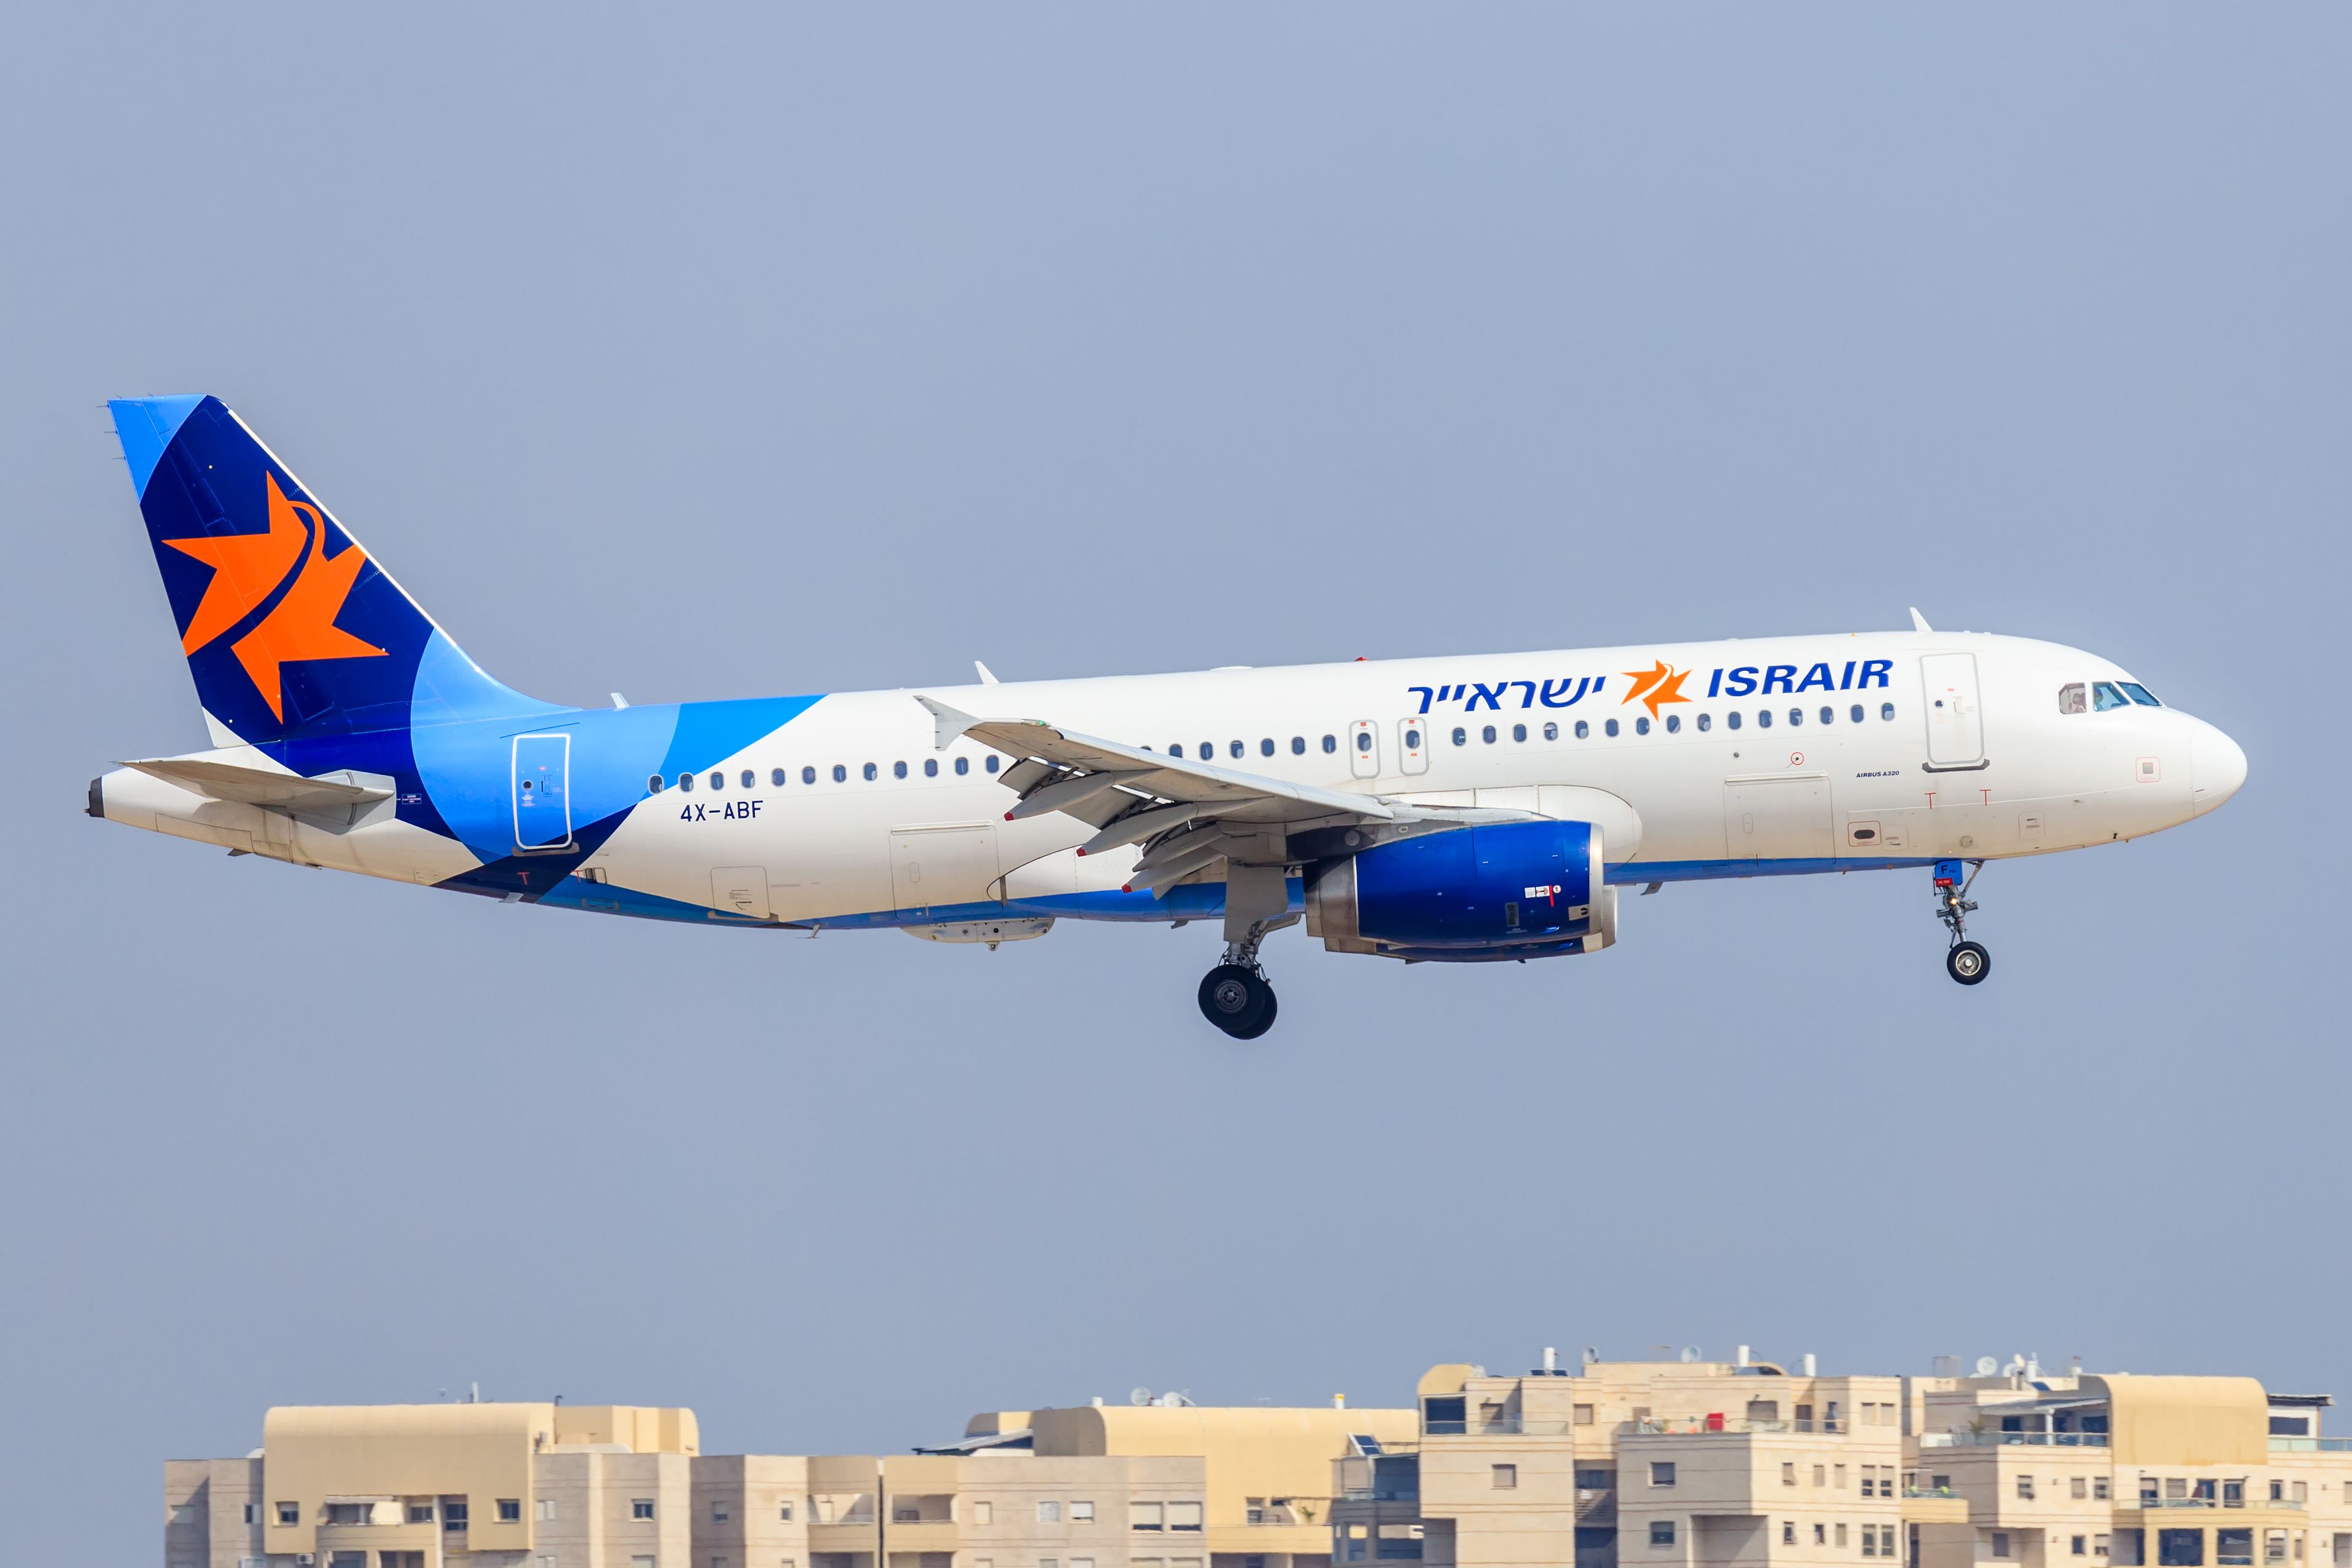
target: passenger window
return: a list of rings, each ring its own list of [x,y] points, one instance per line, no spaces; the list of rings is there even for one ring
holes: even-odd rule
[[[756,775],[752,769],[746,768],[740,771],[740,781],[742,788],[749,789],[756,787]]]
[[[1423,732],[1418,725],[1408,725],[1404,737],[1404,746],[1410,751],[1418,751],[1423,745]]]
[[[1243,758],[1245,754],[1245,744],[1237,738],[1230,742],[1229,748],[1231,757],[1237,759]]]
[[[1738,730],[1742,727],[1743,717],[1739,711],[1734,710],[1727,714],[1727,727],[1733,730]]]
[[[691,791],[695,784],[695,776],[689,773],[679,775],[677,781],[678,787],[681,790]]]
[[[1819,710],[1819,721],[1825,726],[1832,723],[1834,718],[1834,708],[1825,706]]]
[[[847,776],[845,765],[835,764],[832,769],[832,778],[835,783],[845,782]]]
[[[1322,737],[1321,746],[1323,750],[1327,755],[1337,751],[1337,741],[1335,736],[1328,734]]]
[[[1635,720],[1635,734],[1646,736],[1651,730],[1651,720],[1646,716],[1638,716]]]
[[[1788,716],[1789,724],[1792,727],[1801,727],[1804,721],[1803,711],[1800,708],[1791,708],[1789,712]]]
[[[1260,753],[1262,757],[1270,758],[1276,755],[1276,743],[1271,737],[1262,738],[1260,745]]]
[[[1213,743],[1208,742],[1199,743],[1198,751],[1198,758],[1202,760],[1213,760],[1215,753]]]
[[[2077,682],[2062,685],[2058,698],[2058,711],[2063,715],[2081,714],[2086,711],[2086,688],[2084,683]]]
[[[1882,704],[1881,709],[1881,717],[1883,721],[1892,721],[1895,715],[1895,708],[1894,704],[1889,702]]]
[[[1678,733],[1681,727],[1681,719],[1679,714],[1673,714],[1667,716],[1664,721],[1666,731],[1670,734]]]
[[[862,766],[862,777],[866,781],[875,781],[877,777],[878,769],[875,763],[869,762]]]
[[[1482,734],[1482,741],[1486,744],[1494,744],[1497,737],[1497,732],[1496,727],[1490,725],[1483,727]]]
[[[647,785],[647,793],[660,793],[666,786],[665,776],[654,775],[648,777]]]
[[[1712,727],[1711,716],[1702,712],[1696,718],[1696,729],[1703,733],[1710,731]]]
[[[1467,735],[1466,729],[1458,727],[1453,729],[1451,737],[1452,744],[1456,747],[1462,747],[1466,744]]]
[[[1575,737],[1580,740],[1589,737],[1590,730],[1588,721],[1578,720],[1575,725],[1574,731]]]
[[[725,782],[724,771],[713,770],[709,779],[709,787],[715,791],[723,789]]]
[[[924,764],[924,773],[927,778],[936,778],[939,773],[939,764],[937,758],[926,758]]]
[[[894,762],[893,770],[894,778],[903,779],[908,776],[908,769],[904,760]]]
[[[1513,727],[1512,736],[1515,742],[1525,742],[1528,737],[1528,729],[1524,724],[1517,724]]]
[[[1849,716],[1850,721],[1858,724],[1864,722],[1864,709],[1861,705],[1857,704],[1852,706]]]
[[[1547,741],[1557,741],[1559,737],[1559,727],[1557,723],[1548,722],[1543,727],[1543,738]]]
[[[2097,682],[2093,685],[2093,704],[2095,711],[2104,712],[2129,706],[2128,701],[2114,683],[2106,682]]]
[[[1291,752],[1295,755],[1304,755],[1307,750],[1307,744],[1304,736],[1294,736],[1290,744]]]
[[[816,769],[812,766],[804,766],[802,771],[802,779],[804,785],[813,785],[816,780]]]
[[[1372,736],[1369,730],[1359,731],[1355,737],[1356,749],[1360,753],[1369,754],[1372,748]]]
[[[1759,710],[1757,719],[1757,724],[1759,728],[1768,728],[1771,727],[1772,719],[1770,710]]]
[[[996,755],[992,753],[985,758],[983,765],[986,772],[991,775],[996,774],[999,770],[1001,758]]]
[[[960,756],[954,759],[954,772],[959,776],[968,775],[970,768],[970,758]]]
[[[2162,706],[2143,685],[2130,682],[2119,683],[2123,691],[2137,704],[2154,707]]]
[[[1605,721],[1604,727],[1604,734],[1610,737],[1616,737],[1620,732],[1619,721],[1613,718]]]

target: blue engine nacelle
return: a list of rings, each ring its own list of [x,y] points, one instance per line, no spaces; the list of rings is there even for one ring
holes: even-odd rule
[[[1331,950],[1377,954],[1415,960],[1480,961],[1595,951],[1615,940],[1615,890],[1604,884],[1603,843],[1600,828],[1587,822],[1542,821],[1471,826],[1401,839],[1318,865],[1309,879],[1307,906],[1307,929]]]

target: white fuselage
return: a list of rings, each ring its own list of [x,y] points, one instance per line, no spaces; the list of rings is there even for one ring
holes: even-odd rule
[[[1502,807],[1600,823],[1614,883],[1850,869],[2045,852],[2126,840],[2189,821],[2228,798],[2244,779],[2244,755],[2217,728],[2183,712],[2129,701],[2100,709],[2064,694],[2131,681],[2109,660],[2056,644],[1994,635],[1903,632],[1436,658],[828,695],[717,763],[647,791],[549,900],[634,914],[690,909],[766,923],[914,925],[1007,909],[1106,919],[1168,918],[1178,904],[1118,892],[1136,849],[1081,860],[1071,852],[1096,830],[1058,812],[1007,822],[1013,798],[988,765],[1008,761],[967,737],[939,749],[924,695],[983,718],[1030,718],[1164,753],[1174,747],[1236,771],[1423,805]],[[107,816],[226,842],[170,822],[225,825],[264,853],[406,880],[442,881],[480,858],[394,820],[331,831],[252,807],[205,800],[141,774],[107,779]],[[572,710],[572,753],[594,747],[598,712]],[[663,908],[629,907],[622,894],[647,895]]]

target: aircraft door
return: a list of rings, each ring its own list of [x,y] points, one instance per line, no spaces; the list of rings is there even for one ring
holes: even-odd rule
[[[1725,820],[1728,858],[1735,861],[1828,859],[1833,855],[1832,804],[1829,779],[1814,774],[1728,780],[1725,784]]]
[[[1408,717],[1400,721],[1398,754],[1401,772],[1407,775],[1425,774],[1428,768],[1428,750],[1429,733],[1424,717]]]
[[[719,912],[762,921],[772,918],[765,868],[759,866],[716,867],[711,874],[714,906]]]
[[[521,852],[564,850],[572,846],[568,793],[569,734],[520,735],[512,739],[511,775],[515,845]]]
[[[1371,721],[1355,721],[1351,726],[1349,738],[1351,773],[1354,778],[1370,779],[1378,777],[1381,772],[1378,742],[1378,727]]]
[[[1928,765],[1935,768],[1970,768],[1984,762],[1983,727],[1976,659],[1971,653],[1927,654],[1921,661]]]
[[[990,898],[989,889],[1001,876],[994,824],[974,823],[897,828],[889,834],[894,907],[903,911],[927,912],[934,907],[979,903]]]

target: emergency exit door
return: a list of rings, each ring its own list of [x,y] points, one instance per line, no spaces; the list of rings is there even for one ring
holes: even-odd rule
[[[517,736],[512,740],[512,791],[515,846],[522,852],[563,850],[572,846],[572,831],[569,810],[568,772],[570,737],[567,733]]]

